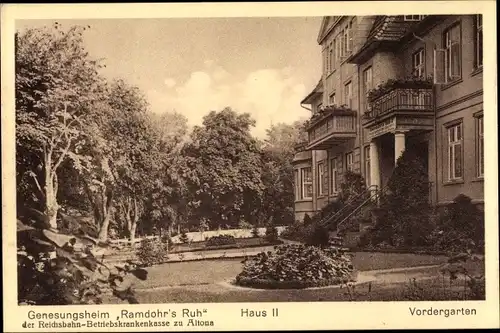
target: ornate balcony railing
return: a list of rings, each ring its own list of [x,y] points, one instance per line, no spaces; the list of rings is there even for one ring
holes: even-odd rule
[[[312,117],[307,128],[309,136],[309,143],[308,148],[322,148],[342,142],[356,136],[356,112],[345,108],[333,106],[329,106],[322,110],[321,113]]]
[[[363,118],[365,123],[384,115],[396,112],[426,113],[433,112],[434,97],[432,87],[418,87],[414,88],[408,87],[396,87],[391,89],[390,89],[369,101],[369,107]]]

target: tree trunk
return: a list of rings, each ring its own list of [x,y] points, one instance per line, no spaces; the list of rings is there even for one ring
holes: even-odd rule
[[[45,171],[45,210],[44,212],[46,216],[49,228],[56,232],[58,228],[57,225],[57,215],[59,207],[57,200],[57,191],[58,189],[57,176],[52,168],[51,154],[47,153],[44,157]]]
[[[113,195],[112,191],[109,191],[105,186],[102,191],[101,204],[102,213],[99,217],[100,220],[96,221],[100,227],[99,232],[98,239],[102,242],[107,241],[108,237],[108,231],[111,218],[113,209]]]
[[[102,220],[101,226],[99,231],[99,235],[98,237],[99,241],[104,242],[108,239],[108,232],[111,214],[108,212],[104,217],[103,222]]]

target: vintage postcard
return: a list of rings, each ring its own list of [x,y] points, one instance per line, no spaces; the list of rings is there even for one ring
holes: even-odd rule
[[[4,332],[20,332],[312,330],[403,328],[496,328],[500,327],[498,254],[496,4],[492,1],[350,1],[273,3],[41,4],[1,6],[2,207]]]

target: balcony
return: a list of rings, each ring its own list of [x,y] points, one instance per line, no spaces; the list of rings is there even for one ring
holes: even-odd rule
[[[390,80],[368,93],[368,109],[363,116],[362,121],[363,126],[369,130],[374,130],[384,123],[384,128],[392,130],[428,130],[432,129],[432,120],[434,116],[434,95],[431,81],[426,80],[415,79],[411,80]]]
[[[327,106],[318,113],[314,115],[309,122],[307,129],[309,136],[309,141],[306,149],[327,149],[333,146],[340,144],[356,137],[356,112],[343,107],[333,106]]]

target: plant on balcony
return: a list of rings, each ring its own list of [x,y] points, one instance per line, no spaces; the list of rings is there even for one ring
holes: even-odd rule
[[[406,77],[408,78],[396,79],[390,79],[379,85],[373,89],[368,92],[368,102],[370,103],[374,101],[384,95],[395,89],[427,89],[432,88],[433,82],[431,77],[426,78],[416,77]]]
[[[353,111],[350,107],[345,104],[340,105],[336,105],[332,104],[325,107],[321,107],[318,112],[317,112],[311,116],[310,120],[305,124],[305,128],[309,128],[312,126],[316,125],[318,121],[322,120],[325,117],[333,113],[337,113]]]

